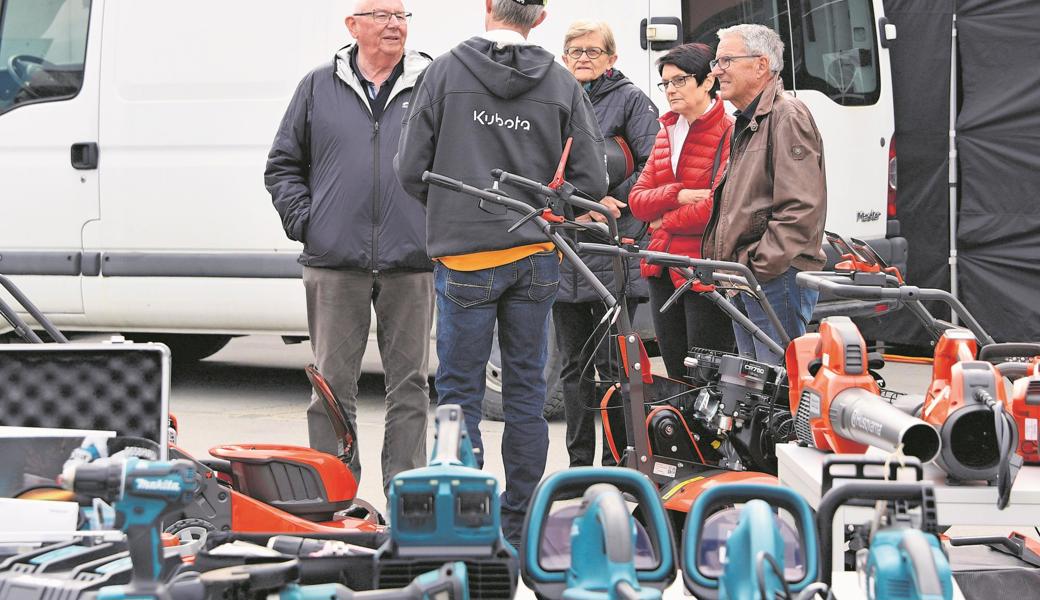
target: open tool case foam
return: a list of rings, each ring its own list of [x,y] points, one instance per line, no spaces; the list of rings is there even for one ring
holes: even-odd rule
[[[0,344],[0,425],[115,431],[117,435],[141,437],[155,441],[161,448],[160,460],[167,458],[168,404],[170,381],[170,350],[163,344],[81,344]]]

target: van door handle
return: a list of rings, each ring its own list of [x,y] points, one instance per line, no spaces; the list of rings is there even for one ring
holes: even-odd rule
[[[76,143],[71,146],[71,163],[74,169],[81,170],[88,170],[98,168],[99,152],[97,143],[93,142],[87,143]]]

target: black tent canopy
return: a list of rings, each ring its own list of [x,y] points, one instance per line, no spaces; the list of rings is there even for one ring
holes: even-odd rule
[[[910,247],[906,278],[915,286],[951,289],[951,253],[956,258],[956,293],[997,341],[1040,341],[1040,126],[1040,3],[1035,0],[884,0],[886,17],[897,26],[898,36],[891,48],[898,176],[897,214]],[[928,338],[910,314],[902,312],[862,324],[866,335],[896,343],[927,344]],[[950,252],[950,126],[951,46],[956,38],[955,118],[956,147],[956,254]]]

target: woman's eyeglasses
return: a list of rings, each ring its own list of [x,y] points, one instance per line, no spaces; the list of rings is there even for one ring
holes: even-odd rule
[[[687,81],[691,79],[695,79],[693,75],[686,75],[682,76],[677,76],[669,80],[663,80],[656,85],[662,91],[666,91],[670,83],[675,89],[681,88],[686,85]]]
[[[576,60],[580,59],[583,53],[591,60],[595,60],[605,53],[603,49],[596,47],[583,48],[579,47],[570,47],[565,50],[566,55],[570,58]]]

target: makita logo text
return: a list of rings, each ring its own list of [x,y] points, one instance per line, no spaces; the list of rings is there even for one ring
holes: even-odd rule
[[[858,211],[856,217],[857,222],[871,222],[878,221],[882,214],[878,211],[872,211],[868,212]]]
[[[853,428],[869,433],[876,436],[880,436],[883,428],[881,423],[862,415],[859,411],[854,411],[851,417],[850,423]]]
[[[530,121],[523,119],[518,115],[505,119],[497,113],[489,114],[484,110],[479,111],[473,110],[473,120],[476,122],[486,126],[495,126],[508,129],[530,131],[531,127]]]
[[[178,493],[182,491],[181,485],[175,481],[165,479],[161,480],[135,479],[134,484],[137,490],[147,491],[176,492]]]

